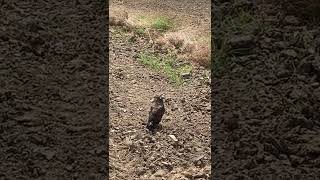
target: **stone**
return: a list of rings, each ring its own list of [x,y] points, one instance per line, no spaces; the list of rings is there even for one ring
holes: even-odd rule
[[[178,139],[173,135],[169,135],[169,136],[173,141],[178,142]]]
[[[255,45],[253,44],[254,42],[254,36],[250,35],[238,35],[231,37],[228,42],[230,45],[231,46],[234,48],[249,47]]]
[[[199,155],[193,158],[192,161],[194,163],[196,163],[205,157],[202,153],[201,155]]]
[[[289,49],[281,51],[281,54],[285,56],[292,57],[294,58],[298,56],[295,50],[291,49]]]
[[[237,48],[250,47],[254,45],[254,36],[250,35],[238,35],[231,37],[228,42],[229,45],[234,48]]]
[[[182,73],[181,76],[182,78],[187,79],[191,77],[191,73],[189,72],[185,73]]]
[[[300,23],[298,19],[294,16],[286,16],[284,19],[284,23],[288,25],[299,25]]]
[[[166,172],[163,170],[161,169],[157,171],[152,175],[155,177],[161,177],[165,176]]]

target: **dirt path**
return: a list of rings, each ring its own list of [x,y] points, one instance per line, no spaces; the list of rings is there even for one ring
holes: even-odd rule
[[[110,73],[109,77],[110,99],[110,163],[111,179],[155,179],[156,177],[168,179],[184,179],[185,177],[198,175],[208,178],[210,171],[210,89],[208,81],[204,78],[205,74],[205,70],[195,67],[192,77],[187,85],[178,87],[170,84],[168,80],[163,74],[155,72],[137,62],[134,57],[140,51],[141,47],[139,44],[130,45],[123,39],[115,35],[117,31],[111,30],[110,53]],[[154,136],[149,135],[142,123],[146,121],[150,105],[150,101],[153,96],[162,94],[164,93],[167,100],[165,104],[166,112],[162,124],[162,130]],[[174,142],[168,135],[174,135],[178,140],[178,142]]]

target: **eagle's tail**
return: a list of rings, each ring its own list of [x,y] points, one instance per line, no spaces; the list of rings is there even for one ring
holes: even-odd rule
[[[147,129],[151,130],[153,127],[153,123],[152,122],[148,122],[146,126]]]

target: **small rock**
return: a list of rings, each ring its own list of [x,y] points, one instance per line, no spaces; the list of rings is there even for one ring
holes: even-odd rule
[[[44,152],[44,154],[48,160],[51,160],[55,155],[56,153],[57,152],[48,150]]]
[[[286,16],[284,19],[284,23],[288,25],[299,25],[300,23],[298,19],[294,16]]]
[[[152,175],[155,177],[161,177],[165,176],[166,172],[163,170],[161,169],[159,170],[155,173]]]
[[[73,169],[72,165],[67,165],[66,168],[69,172],[70,171]]]
[[[211,112],[211,104],[210,104],[206,106],[206,110],[210,112]]]
[[[137,175],[140,176],[144,175],[146,172],[147,171],[146,168],[138,167],[137,170]]]
[[[264,159],[266,162],[270,162],[274,160],[275,159],[271,156],[265,156]]]
[[[276,42],[274,43],[275,47],[283,49],[287,47],[288,45],[289,44],[283,41],[278,41],[280,42]]]
[[[182,103],[185,103],[186,102],[185,98],[183,98],[179,101]]]
[[[189,72],[185,73],[183,73],[181,74],[182,78],[187,79],[191,77],[191,73]]]
[[[234,48],[237,48],[250,47],[254,45],[254,36],[250,35],[236,35],[238,36],[234,36],[229,39],[228,44]]]
[[[280,69],[276,74],[277,77],[280,78],[285,78],[289,76],[290,76],[290,72],[288,70],[284,69]]]
[[[177,105],[178,104],[174,104],[172,110],[173,111],[178,110],[179,109]]]
[[[54,151],[43,148],[40,148],[36,150],[38,152],[44,156],[45,156],[47,160],[50,160],[55,156],[56,152]]]
[[[178,142],[178,139],[173,135],[169,135],[169,136],[173,141]]]
[[[95,153],[98,155],[105,155],[107,151],[107,150],[106,146],[100,146],[96,148],[95,149]]]
[[[204,155],[199,155],[195,157],[191,160],[193,161],[191,162],[196,163],[205,157]]]
[[[296,52],[297,51],[295,51],[292,49],[289,49],[281,51],[281,54],[285,56],[293,57],[294,58],[298,56]]]
[[[203,173],[200,173],[193,176],[195,177],[192,178],[197,179],[201,179],[199,178],[203,179],[201,178],[206,179],[209,178],[207,177],[209,176]]]

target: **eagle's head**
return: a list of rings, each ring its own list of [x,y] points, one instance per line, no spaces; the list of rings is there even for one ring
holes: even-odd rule
[[[156,96],[154,97],[153,102],[160,103],[164,103],[165,97],[163,93],[162,95],[158,96]]]

